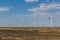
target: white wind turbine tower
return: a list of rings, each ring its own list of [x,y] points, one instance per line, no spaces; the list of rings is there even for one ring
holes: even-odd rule
[[[54,22],[53,24],[54,18],[54,16],[50,15],[49,19],[50,21],[50,26],[51,28],[54,27]]]
[[[50,24],[51,28],[55,26],[53,26],[54,17],[52,16],[48,19],[50,19]]]

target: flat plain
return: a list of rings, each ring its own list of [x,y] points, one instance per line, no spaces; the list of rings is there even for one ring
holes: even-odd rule
[[[58,27],[53,28],[43,27],[34,27],[36,28],[32,27],[23,27],[25,28],[21,27],[9,27],[11,28],[5,27],[6,28],[2,27],[4,28],[0,27],[0,40],[60,40],[60,28]]]

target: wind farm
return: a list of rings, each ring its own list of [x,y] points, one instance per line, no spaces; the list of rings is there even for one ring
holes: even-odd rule
[[[0,40],[60,40],[60,0],[0,0]]]
[[[41,27],[41,26],[38,26],[39,22],[37,22],[35,18],[37,15],[33,14],[31,19],[32,19],[33,26],[29,26],[26,23],[28,22],[25,22],[26,20],[25,18],[22,18],[23,20],[22,24],[23,24],[23,26],[20,26],[20,27],[7,27],[7,26],[6,27],[0,27],[0,40],[60,40],[60,27],[54,27],[55,16],[51,16],[49,15],[49,16],[47,16],[47,18],[44,19],[49,20],[48,22],[50,24],[50,26],[43,26]],[[41,16],[39,15],[39,19],[40,19]],[[27,17],[31,15],[28,15]],[[45,14],[44,16],[46,16]],[[41,22],[41,20],[39,20]],[[42,15],[43,16],[43,15]],[[21,24],[21,23],[20,23]],[[26,25],[25,24],[26,24]],[[41,24],[40,25],[41,25]],[[24,25],[25,25],[25,26]]]

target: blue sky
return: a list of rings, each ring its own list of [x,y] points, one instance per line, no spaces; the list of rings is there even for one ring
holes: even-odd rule
[[[51,23],[50,25],[51,20],[49,19],[52,15],[53,19],[54,17],[53,22],[53,26],[56,26],[54,27],[58,26],[57,27],[60,26],[60,0],[0,0],[0,26],[3,27],[24,27],[29,26],[27,27],[38,26],[36,27],[40,26],[42,27],[45,26],[49,26],[50,27]]]

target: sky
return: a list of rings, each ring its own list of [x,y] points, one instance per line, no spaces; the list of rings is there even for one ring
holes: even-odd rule
[[[60,27],[60,0],[0,0],[0,27],[51,27],[51,16],[53,19],[53,27]]]

